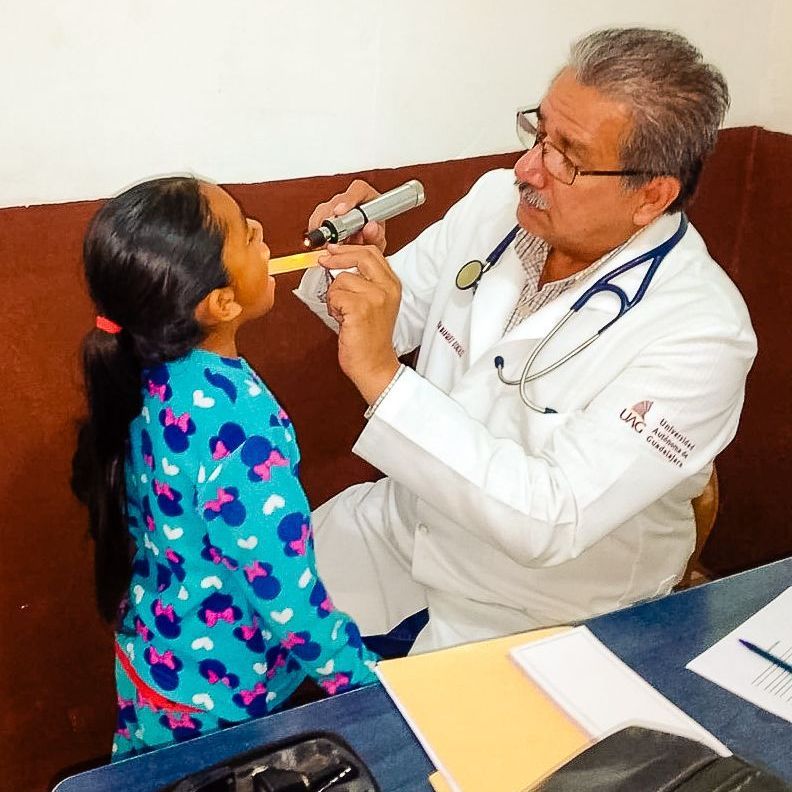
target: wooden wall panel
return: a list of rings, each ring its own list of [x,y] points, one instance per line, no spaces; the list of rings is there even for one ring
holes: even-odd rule
[[[745,404],[736,440],[719,456],[720,509],[713,533],[702,555],[703,565],[720,576],[792,554],[792,502],[784,496],[792,476],[792,421],[790,417],[792,382],[792,272],[789,261],[792,248],[792,136],[752,128],[731,131],[723,136],[713,166],[706,171],[691,216],[713,252],[741,290],[749,308],[758,340],[758,355],[748,379]]]

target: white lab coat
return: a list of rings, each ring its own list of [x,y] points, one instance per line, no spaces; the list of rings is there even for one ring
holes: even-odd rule
[[[757,348],[746,305],[732,282],[710,256],[693,226],[661,264],[644,299],[583,352],[527,388],[529,397],[557,414],[538,414],[521,403],[517,388],[500,383],[492,359],[503,356],[505,376],[516,380],[531,350],[594,280],[673,235],[680,215],[662,216],[600,269],[503,335],[526,277],[512,245],[473,293],[455,288],[455,273],[470,258],[484,259],[515,223],[517,196],[511,171],[488,172],[441,220],[388,260],[403,284],[402,303],[393,339],[399,354],[421,346],[416,372],[406,369],[378,407],[354,446],[354,452],[387,474],[380,482],[351,487],[314,512],[318,568],[335,603],[356,618],[365,634],[383,632],[428,603],[431,619],[414,652],[584,618],[668,592],[680,577],[696,541],[691,499],[703,490],[714,458],[734,437],[743,401],[745,380]],[[601,293],[590,300],[538,356],[534,371],[558,359],[616,315],[616,296]],[[324,308],[315,301],[317,273],[308,273],[297,293],[319,313]],[[617,281],[632,298],[649,265],[640,265]]]

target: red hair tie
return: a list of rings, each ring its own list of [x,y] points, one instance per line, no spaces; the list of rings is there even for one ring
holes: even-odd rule
[[[96,327],[110,334],[116,334],[121,333],[122,327],[114,322],[101,315],[97,315],[96,320]]]

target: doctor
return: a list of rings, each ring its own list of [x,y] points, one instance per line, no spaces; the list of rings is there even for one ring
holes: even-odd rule
[[[322,264],[329,269],[349,268],[328,285],[323,269],[307,273],[297,293],[314,309],[338,322],[340,365],[369,404],[368,422],[353,450],[387,475],[381,481],[350,487],[314,512],[318,565],[333,599],[369,633],[384,633],[411,614],[428,606],[430,619],[412,651],[421,651],[590,616],[668,592],[679,579],[695,544],[692,500],[706,484],[713,460],[735,435],[756,342],[741,295],[682,216],[728,105],[728,91],[722,76],[681,36],[660,30],[603,30],[579,41],[535,111],[518,112],[518,126],[528,148],[512,171],[489,172],[441,219],[398,253],[384,259],[385,229],[370,223],[362,233],[367,245],[331,246]],[[314,212],[310,227],[377,194],[369,185],[359,181]],[[421,346],[416,371],[400,365],[397,356]],[[559,330],[559,320],[597,282],[587,299]],[[624,298],[602,285],[619,286]]]

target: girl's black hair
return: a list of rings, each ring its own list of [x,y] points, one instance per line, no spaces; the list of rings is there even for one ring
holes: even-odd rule
[[[230,284],[222,259],[225,230],[213,216],[199,181],[189,177],[171,177],[140,183],[107,202],[92,219],[86,234],[83,250],[86,281],[97,312],[123,328],[116,335],[94,328],[83,338],[82,355],[88,414],[80,426],[72,467],[71,490],[89,509],[90,532],[95,542],[95,578],[98,609],[105,621],[114,622],[131,578],[133,550],[127,525],[125,470],[129,424],[142,411],[142,369],[187,355],[203,338],[203,332],[194,315],[198,303],[213,290]]]

